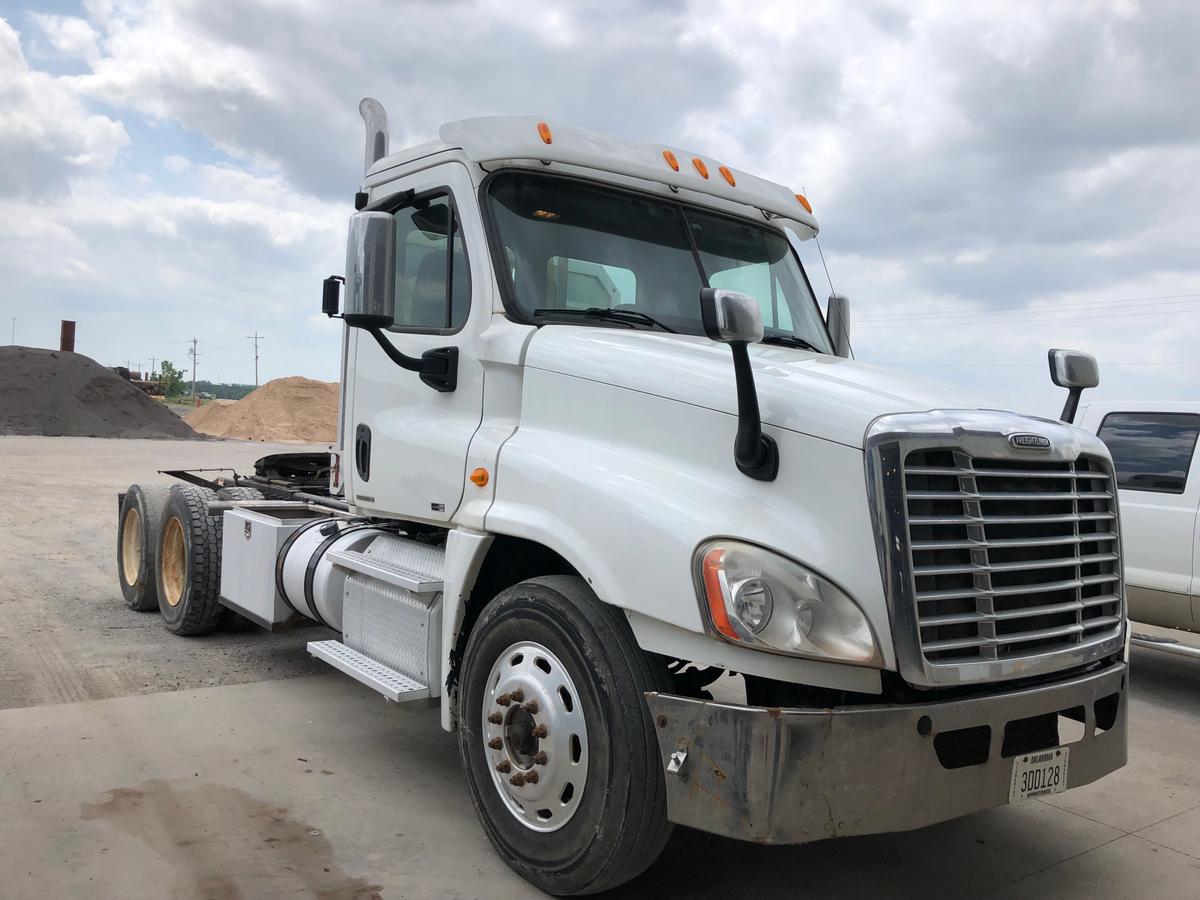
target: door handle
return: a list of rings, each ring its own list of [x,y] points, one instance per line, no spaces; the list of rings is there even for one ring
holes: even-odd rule
[[[371,431],[368,425],[360,424],[356,427],[355,440],[355,465],[358,476],[365,482],[369,481],[370,469]]]

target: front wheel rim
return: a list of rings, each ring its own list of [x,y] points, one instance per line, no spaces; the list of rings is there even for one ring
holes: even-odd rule
[[[580,697],[568,670],[552,652],[540,644],[525,641],[513,644],[499,655],[488,676],[482,703],[482,737],[484,756],[495,786],[506,808],[522,825],[538,832],[551,832],[565,826],[578,809],[585,789],[588,767],[588,736]]]

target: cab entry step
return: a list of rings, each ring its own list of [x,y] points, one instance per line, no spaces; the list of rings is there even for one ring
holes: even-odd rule
[[[418,595],[425,595],[440,592],[443,586],[441,572],[423,571],[415,566],[402,564],[382,558],[378,555],[353,551],[330,551],[327,557],[334,565],[351,572],[363,574],[404,589]]]
[[[425,699],[429,697],[428,686],[381,664],[335,640],[308,642],[307,649],[311,655],[326,662],[393,701],[398,702]]]

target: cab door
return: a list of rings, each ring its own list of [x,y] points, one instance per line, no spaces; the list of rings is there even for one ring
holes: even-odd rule
[[[490,318],[492,290],[484,235],[468,170],[460,163],[449,161],[374,189],[370,208],[391,213],[396,219],[396,309],[394,325],[382,334],[398,351],[415,358],[435,348],[457,347],[457,385],[453,391],[441,392],[422,382],[418,375],[395,364],[367,331],[352,330],[349,402],[351,413],[343,438],[348,499],[358,512],[434,522],[449,521],[462,501],[467,448],[482,419],[483,371],[478,360],[478,337]]]

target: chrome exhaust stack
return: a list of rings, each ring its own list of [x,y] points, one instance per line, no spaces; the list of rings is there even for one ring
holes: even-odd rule
[[[365,125],[364,174],[369,171],[373,164],[388,154],[389,138],[387,114],[382,104],[374,98],[366,97],[360,101],[359,110]]]

